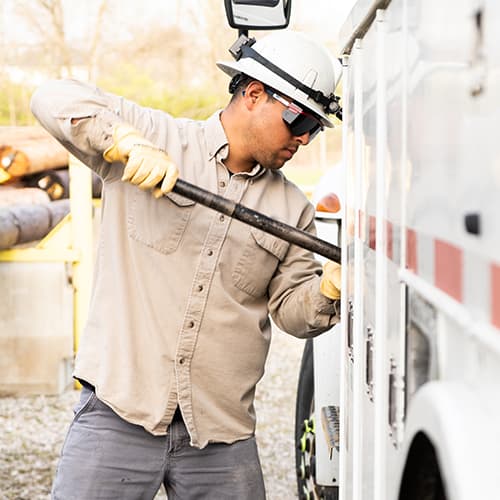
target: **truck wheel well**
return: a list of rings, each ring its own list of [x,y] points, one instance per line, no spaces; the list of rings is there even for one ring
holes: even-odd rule
[[[438,458],[433,444],[427,436],[420,431],[415,437],[410,448],[402,479],[399,497],[399,500],[446,500],[446,495],[444,485],[442,480],[441,471]]]

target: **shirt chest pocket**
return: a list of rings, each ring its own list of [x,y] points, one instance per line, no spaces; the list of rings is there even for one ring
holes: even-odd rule
[[[128,206],[127,223],[128,233],[131,238],[164,254],[172,253],[177,249],[185,231],[195,203],[174,193],[170,193],[159,199],[155,199],[149,191],[142,191],[135,188]]]
[[[233,282],[236,287],[255,297],[262,297],[267,291],[268,285],[276,270],[279,264],[284,258],[288,250],[289,243],[254,228],[251,228],[246,243],[234,269],[232,275]]]

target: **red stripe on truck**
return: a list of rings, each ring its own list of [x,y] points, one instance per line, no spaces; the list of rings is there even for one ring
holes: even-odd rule
[[[458,301],[462,303],[463,293],[463,255],[462,250],[448,243],[436,239],[434,243],[435,257],[435,268],[434,272],[435,280],[435,285],[443,291]]]
[[[368,223],[368,245],[371,249],[376,250],[376,220],[375,216],[369,216]]]
[[[417,274],[417,265],[418,261],[417,256],[417,234],[414,230],[407,228],[406,235],[406,268]]]
[[[387,241],[386,248],[387,256],[391,261],[393,258],[393,225],[390,221],[386,220],[386,235]]]

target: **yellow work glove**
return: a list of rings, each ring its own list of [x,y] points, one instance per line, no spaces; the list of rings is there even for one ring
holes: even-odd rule
[[[158,197],[171,191],[179,175],[179,171],[168,155],[142,136],[140,132],[126,124],[120,124],[114,127],[113,136],[113,143],[103,154],[104,159],[109,162],[122,162],[125,166],[122,179],[136,185],[142,189],[152,189],[162,180],[161,187],[154,191],[154,196]]]
[[[331,299],[335,300],[340,299],[341,293],[341,265],[335,262],[331,261],[327,261],[323,266],[323,273],[320,285],[320,290],[323,295]]]

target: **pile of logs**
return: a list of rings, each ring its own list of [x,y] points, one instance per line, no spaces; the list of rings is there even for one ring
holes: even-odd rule
[[[23,176],[48,170],[61,168],[68,165],[68,151],[61,145],[41,127],[0,127],[0,164],[4,172],[4,177],[15,178],[19,178]]]
[[[69,211],[69,191],[68,152],[53,137],[39,126],[30,127],[0,127],[0,249],[10,248],[16,245],[36,241],[44,237]],[[93,197],[101,197],[101,182],[98,176],[93,176]]]

